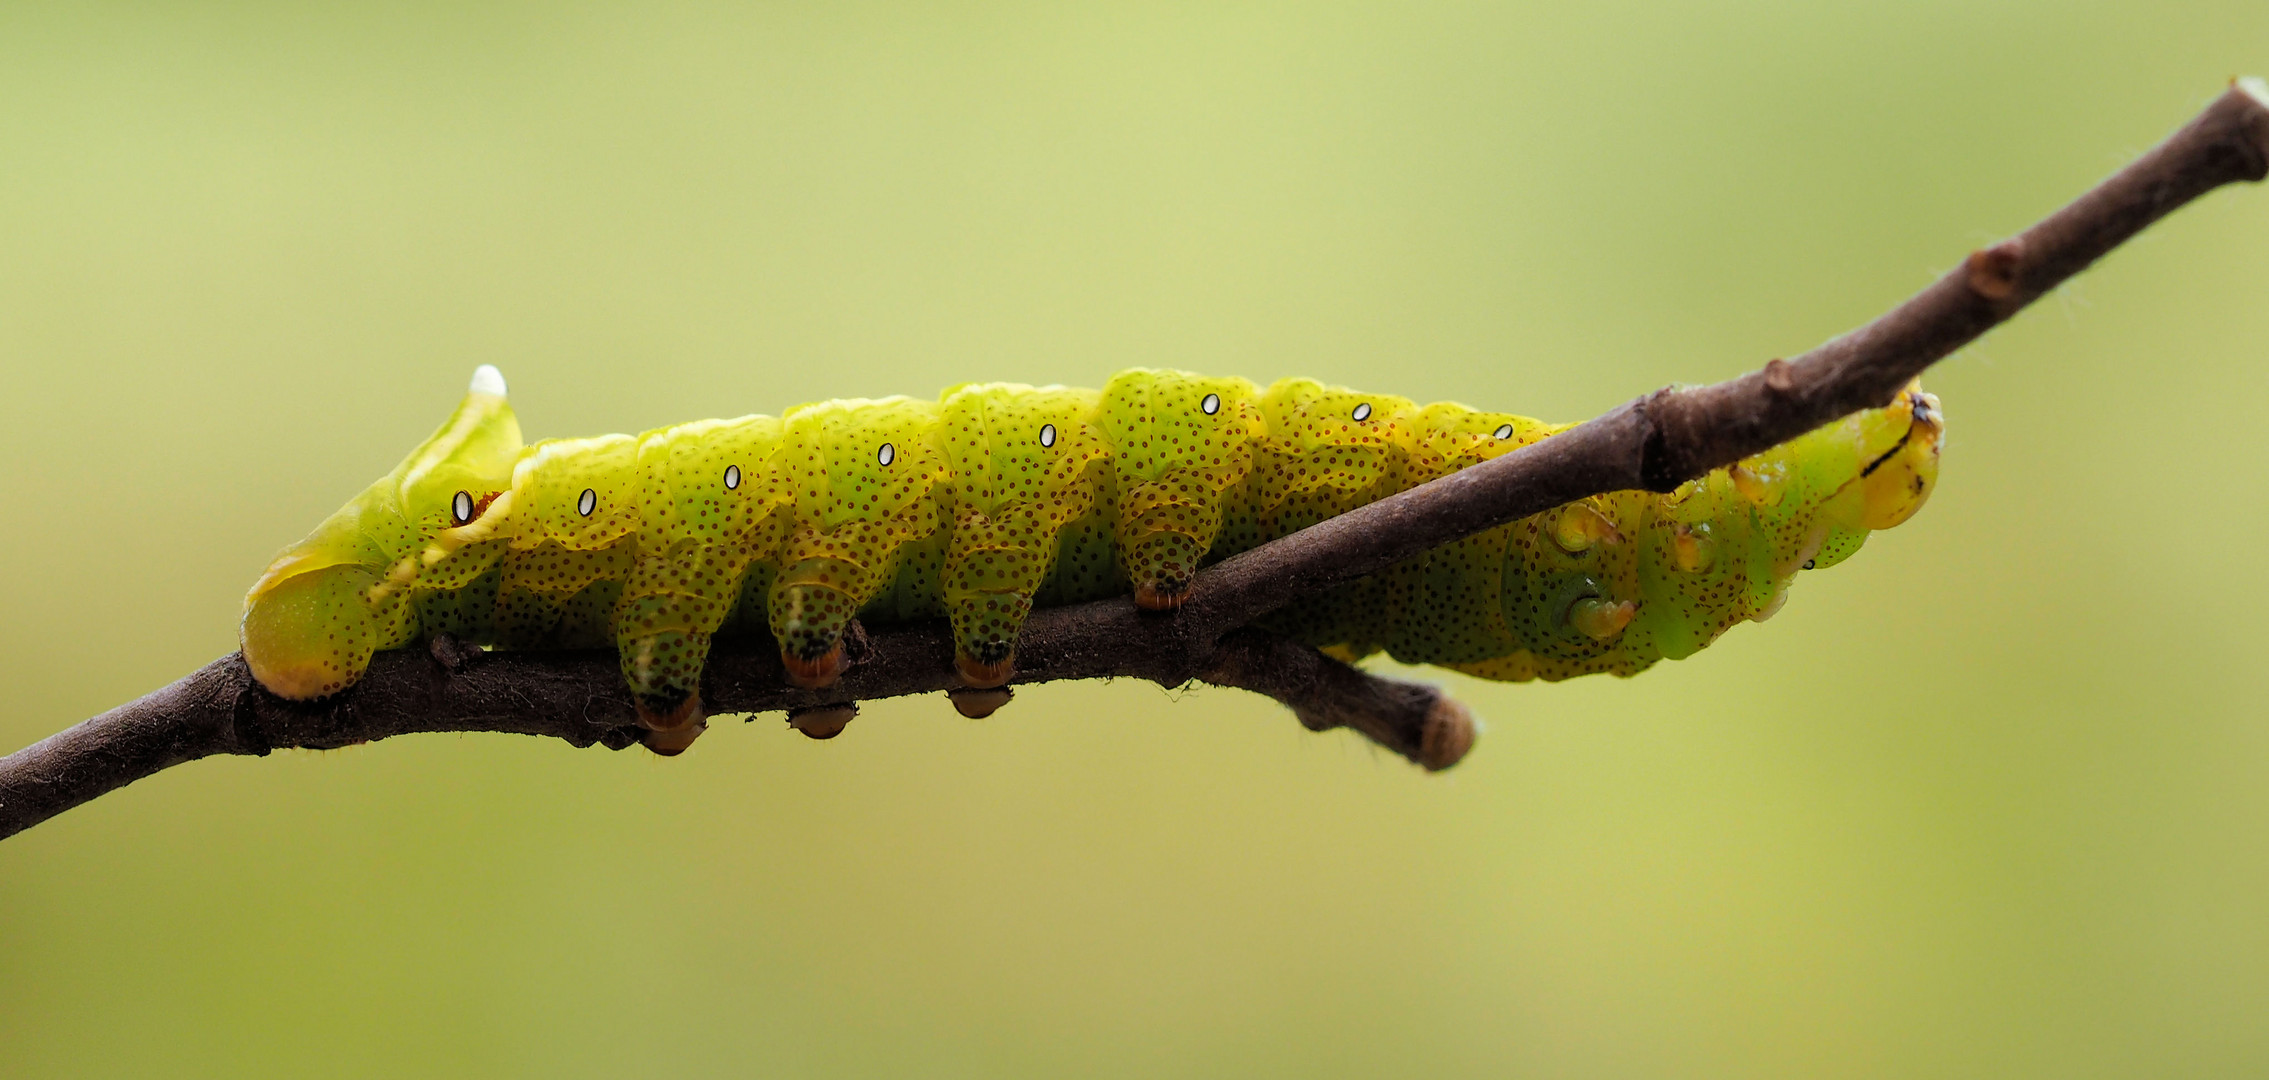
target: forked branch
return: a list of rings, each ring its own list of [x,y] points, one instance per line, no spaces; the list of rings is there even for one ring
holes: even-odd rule
[[[2245,79],[2163,143],[2022,234],[1971,254],[1963,265],[1876,320],[1802,355],[1713,386],[1657,391],[1554,437],[1326,521],[1223,562],[1197,575],[1189,604],[1174,614],[1144,613],[1124,598],[1034,612],[1018,644],[1019,683],[1130,675],[1171,687],[1195,681],[1256,691],[1287,704],[1309,728],[1349,727],[1431,770],[1451,766],[1473,741],[1471,717],[1434,688],[1367,674],[1304,646],[1244,627],[1292,599],[1342,584],[1444,543],[1587,496],[1628,489],[1666,490],[1857,410],[1882,405],[1923,369],[1968,343],[2174,209],[2223,184],[2269,175],[2269,87]],[[265,754],[277,747],[333,748],[413,732],[497,730],[621,748],[636,741],[632,707],[612,653],[484,653],[440,641],[429,649],[380,653],[354,689],[321,703],[288,703],[262,691],[232,654],[167,687],[0,759],[0,838],[171,765],[215,754]],[[843,681],[824,692],[790,688],[769,641],[716,644],[701,693],[715,714],[817,710],[954,687],[951,638],[943,625],[918,624],[871,632]]]

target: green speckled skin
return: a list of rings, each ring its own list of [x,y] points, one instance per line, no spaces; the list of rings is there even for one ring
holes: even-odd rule
[[[471,393],[439,433],[272,564],[248,596],[242,638],[256,676],[284,697],[321,697],[353,683],[373,652],[446,632],[472,642],[523,648],[615,644],[642,712],[656,727],[688,722],[713,634],[770,632],[794,672],[825,682],[848,620],[950,619],[965,680],[996,685],[1012,673],[1016,632],[1032,608],[1133,592],[1146,607],[1178,604],[1199,566],[1543,438],[1560,428],[1525,418],[1285,379],[1264,390],[1241,379],[1133,369],[1099,391],[1000,384],[953,386],[936,401],[895,398],[822,402],[786,412],[526,446],[502,393]],[[1635,673],[1662,658],[1686,657],[1741,620],[1770,617],[1796,574],[1847,558],[1871,529],[1898,524],[1928,497],[1943,429],[1935,401],[1912,387],[1889,407],[1857,414],[1667,494],[1615,492],[1481,533],[1273,614],[1265,625],[1349,658],[1377,652],[1502,680]]]

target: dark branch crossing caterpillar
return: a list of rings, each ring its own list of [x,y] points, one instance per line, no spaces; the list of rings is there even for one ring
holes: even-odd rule
[[[714,634],[771,633],[795,682],[824,688],[846,668],[842,638],[849,621],[950,620],[960,679],[971,687],[1000,687],[1013,676],[1017,631],[1032,608],[1127,594],[1148,609],[1179,607],[1199,566],[1564,430],[1530,419],[1286,379],[1264,389],[1245,380],[1139,368],[1115,375],[1102,390],[964,383],[929,401],[901,397],[820,402],[770,416],[692,422],[641,434],[523,443],[500,372],[484,364],[453,416],[403,462],[275,559],[249,592],[240,634],[248,665],[265,688],[286,698],[317,699],[351,687],[376,651],[447,633],[475,643],[521,648],[616,646],[651,748],[675,753],[701,728],[700,673]],[[1776,613],[1798,571],[1833,565],[1922,506],[1935,480],[1944,423],[1935,398],[1910,385],[1888,406],[1853,415],[1663,495],[1629,490],[1583,500],[1467,538],[1272,614],[1262,625],[1350,660],[1376,652],[1502,680],[1636,673],[1660,659],[1689,656],[1736,623]]]

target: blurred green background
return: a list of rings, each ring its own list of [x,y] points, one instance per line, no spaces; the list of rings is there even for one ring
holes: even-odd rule
[[[1436,673],[1490,722],[1466,764],[1435,777],[1249,696],[1127,682],[1033,688],[984,723],[928,698],[871,705],[845,738],[811,744],[771,717],[721,725],[678,761],[502,736],[436,736],[178,767],[0,844],[0,1076],[861,1075],[2224,1076],[2269,1068],[2269,718],[2264,715],[2269,484],[2255,449],[2269,362],[2269,190],[2235,189],[2186,210],[1930,376],[1952,419],[1942,487],[1921,516],[1800,589],[1779,618],[1635,680],[1507,687]],[[386,468],[448,412],[474,364],[499,363],[531,437],[604,432],[985,378],[1090,384],[1130,364],[1333,381],[1576,420],[1667,382],[1721,379],[1849,328],[2074,195],[2186,119],[2235,74],[2269,68],[2269,4],[2217,3],[1239,6],[0,5],[0,663],[2,751],[148,691],[233,648],[240,594],[269,556]]]

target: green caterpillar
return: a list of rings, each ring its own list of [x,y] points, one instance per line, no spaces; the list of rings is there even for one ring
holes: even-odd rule
[[[1017,631],[1032,608],[1130,593],[1146,609],[1178,607],[1199,566],[1564,430],[1527,418],[1284,379],[1264,390],[1245,380],[1139,368],[1118,374],[1101,390],[965,383],[928,402],[904,397],[812,403],[772,416],[700,421],[643,433],[523,443],[500,373],[483,365],[453,416],[404,461],[274,560],[248,593],[240,638],[253,675],[283,698],[316,699],[352,686],[377,651],[448,633],[472,642],[519,648],[617,646],[649,748],[674,754],[703,728],[699,678],[713,634],[769,631],[794,682],[824,688],[842,674],[848,621],[951,620],[959,677],[971,687],[998,687],[1012,678]],[[1911,386],[1890,406],[1856,414],[1664,495],[1632,491],[1590,498],[1462,540],[1274,613],[1263,625],[1351,660],[1376,652],[1502,680],[1636,673],[1662,658],[1687,657],[1740,620],[1769,618],[1799,570],[1832,565],[1921,507],[1935,479],[1944,423],[1935,398]]]

